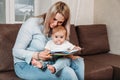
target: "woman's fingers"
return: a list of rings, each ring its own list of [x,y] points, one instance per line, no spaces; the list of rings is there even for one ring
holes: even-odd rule
[[[42,52],[40,53],[39,54],[39,59],[43,60],[47,60],[51,58],[51,55],[48,54],[50,53]]]

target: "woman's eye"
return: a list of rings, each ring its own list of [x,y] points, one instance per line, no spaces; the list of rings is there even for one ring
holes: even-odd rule
[[[62,25],[64,23],[62,22],[58,22],[58,25]]]
[[[55,21],[58,19],[54,18],[52,19]]]

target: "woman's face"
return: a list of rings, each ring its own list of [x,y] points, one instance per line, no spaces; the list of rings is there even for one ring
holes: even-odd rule
[[[59,25],[62,25],[65,20],[63,15],[59,13],[58,13],[54,16],[56,17],[53,17],[50,21],[50,28],[53,28]]]

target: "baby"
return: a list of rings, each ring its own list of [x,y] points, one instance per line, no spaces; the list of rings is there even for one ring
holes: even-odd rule
[[[52,36],[52,40],[49,40],[46,45],[45,48],[45,50],[43,51],[51,53],[49,52],[51,51],[55,51],[53,50],[57,51],[61,51],[74,50],[74,49],[77,50],[81,50],[81,48],[77,46],[73,45],[73,44],[66,40],[67,33],[67,29],[66,31],[65,27],[61,26],[56,26],[58,27],[53,28],[51,38]],[[63,68],[65,67],[63,66],[67,66],[65,65],[70,66],[68,64],[64,65],[61,64],[63,63],[67,63],[67,61],[70,61],[66,59],[74,59],[78,58],[78,56],[68,55],[70,56],[65,57],[67,56],[63,57],[65,58],[61,57],[53,60],[56,60],[54,64],[52,66],[51,63],[48,61],[38,61],[34,59],[33,59],[32,63],[33,62],[35,67],[36,66],[39,68],[43,69],[47,68],[52,72],[50,73],[54,73],[57,72]]]

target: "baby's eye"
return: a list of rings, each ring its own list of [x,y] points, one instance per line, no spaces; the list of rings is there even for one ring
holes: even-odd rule
[[[60,36],[60,38],[63,38],[63,36]]]
[[[58,38],[58,36],[55,36],[55,38]]]

